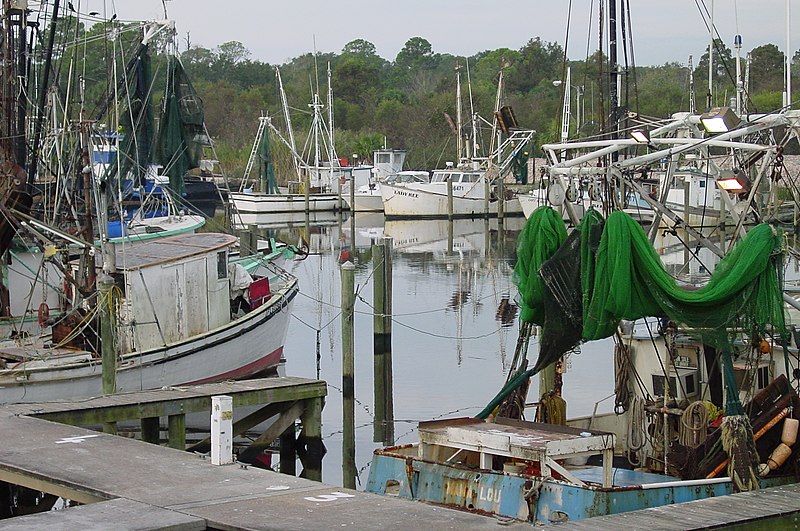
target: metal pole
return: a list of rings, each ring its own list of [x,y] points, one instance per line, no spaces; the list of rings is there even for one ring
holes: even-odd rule
[[[342,328],[342,381],[343,403],[343,440],[342,455],[343,487],[356,489],[355,442],[355,411],[354,388],[354,306],[355,300],[354,285],[355,267],[353,263],[349,261],[341,265]]]

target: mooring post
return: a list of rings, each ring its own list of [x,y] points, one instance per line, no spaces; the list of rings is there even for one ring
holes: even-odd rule
[[[212,396],[211,425],[211,462],[215,465],[221,465],[233,463],[233,414],[232,397],[227,395]]]
[[[258,241],[260,236],[258,226],[254,224],[248,226],[250,241],[249,245],[250,249],[250,253],[248,253],[252,255],[258,253]]]
[[[452,181],[450,177],[448,177],[447,184],[447,216],[449,220],[453,220],[454,211],[453,213],[454,208],[453,199],[453,186]]]
[[[159,417],[148,417],[140,419],[141,429],[141,435],[142,441],[154,444],[160,444],[160,421]]]
[[[240,257],[248,256],[252,254],[251,243],[251,234],[249,228],[248,229],[239,231],[239,249]]]
[[[322,477],[322,461],[325,451],[321,436],[321,431],[322,411],[324,404],[322,397],[305,400],[305,409],[300,418],[302,425],[302,438],[305,444],[305,453],[302,459],[303,469],[300,477],[316,481],[321,481]]]
[[[490,212],[489,204],[490,206],[491,191],[491,187],[490,183],[488,179],[484,179],[484,196],[485,194],[484,203],[484,216],[487,220],[490,215],[489,210]]]
[[[504,202],[505,200],[505,196],[504,181],[501,175],[498,178],[498,213],[497,215],[499,220],[503,220],[505,213],[504,214],[505,206]]]
[[[394,424],[393,401],[393,371],[392,348],[392,326],[393,304],[393,263],[392,259],[393,245],[393,238],[385,236],[383,241],[384,249],[385,279],[385,290],[383,318],[384,322],[384,373],[385,399],[386,403],[385,410],[385,420],[384,441],[385,445],[394,445]]]
[[[279,459],[280,469],[280,473],[296,476],[296,463],[297,437],[294,422],[280,437],[280,455]]]
[[[373,358],[374,408],[375,420],[373,426],[373,442],[382,442],[385,437],[386,407],[386,356],[388,343],[385,328],[386,322],[385,318],[386,308],[386,281],[387,271],[384,245],[377,244],[372,246],[373,276]]]
[[[102,387],[104,395],[116,394],[117,348],[115,338],[115,316],[112,292],[114,285],[112,277],[105,272],[101,272],[97,281],[99,293],[100,314],[101,318],[100,329],[101,341],[102,375]],[[107,433],[116,434],[116,422],[103,422],[103,431]]]
[[[354,285],[355,267],[353,263],[348,261],[341,266],[342,329],[342,380],[343,402],[343,440],[342,453],[343,487],[355,489],[356,484],[355,449],[355,411],[354,388],[354,306],[355,300]]]
[[[99,298],[98,304],[101,305],[101,325],[102,377],[102,382],[103,392],[105,395],[114,394],[116,391],[116,364],[117,360],[116,349],[116,343],[114,340],[114,312],[112,296],[112,291],[114,284],[112,277],[106,274],[101,274],[98,280]]]

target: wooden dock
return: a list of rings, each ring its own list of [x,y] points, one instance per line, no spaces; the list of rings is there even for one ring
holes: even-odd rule
[[[792,484],[755,491],[709,498],[682,503],[594,518],[558,525],[559,529],[569,530],[604,531],[616,531],[622,529],[671,531],[721,529],[800,529],[800,484]]]
[[[86,504],[66,510],[0,520],[1,530],[56,528],[81,530],[102,529],[269,529],[350,528],[361,529],[478,529],[498,527],[496,519],[399,499],[340,488],[305,479],[240,464],[216,466],[204,455],[83,428],[77,424],[107,424],[128,419],[151,419],[142,423],[154,436],[156,421],[164,417],[171,418],[168,442],[175,447],[179,441],[183,415],[197,411],[210,411],[211,397],[222,394],[234,396],[234,412],[238,404],[263,406],[245,424],[256,422],[270,412],[281,410],[298,413],[310,438],[317,436],[326,383],[295,378],[271,378],[101,397],[80,401],[0,406],[0,480],[38,490]],[[513,521],[509,527],[530,527]],[[272,431],[282,434],[283,424]],[[314,476],[316,462],[309,461]]]

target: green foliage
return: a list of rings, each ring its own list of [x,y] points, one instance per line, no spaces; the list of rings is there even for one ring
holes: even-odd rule
[[[408,150],[407,167],[433,170],[456,158],[456,139],[445,116],[456,117],[456,66],[460,67],[463,96],[463,115],[466,122],[472,110],[491,123],[500,71],[504,71],[503,103],[512,107],[520,125],[537,130],[536,144],[559,141],[563,88],[552,85],[566,74],[563,46],[533,36],[519,49],[500,48],[482,51],[467,58],[437,52],[425,37],[411,36],[392,61],[378,56],[374,43],[358,38],[345,44],[340,53],[309,53],[293,58],[279,67],[299,150],[312,121],[309,105],[317,93],[323,106],[327,104],[327,70],[330,64],[333,88],[337,150],[347,156],[355,152],[366,157],[386,140],[388,147]],[[204,104],[206,123],[227,172],[234,176],[244,169],[258,123],[258,115],[270,113],[276,126],[286,131],[274,66],[252,58],[250,52],[240,41],[230,41],[211,47],[193,45],[181,53],[182,62]],[[118,73],[141,37],[141,24],[97,23],[88,28],[70,17],[58,21],[55,50],[56,59],[79,61],[86,83],[86,106],[89,113],[112,94],[112,58],[116,59]],[[636,68],[636,81],[630,69],[620,85],[620,104],[639,115],[660,118],[689,109],[688,69],[684,64],[672,63]],[[568,62],[571,69],[572,134],[587,136],[598,132],[609,105],[601,106],[601,99],[607,99],[608,58],[596,51],[585,60]],[[776,45],[766,44],[752,49],[750,110],[769,111],[781,107],[783,56]],[[736,72],[731,50],[718,40],[714,50],[714,76],[715,104],[725,104],[735,91],[728,73]],[[272,139],[278,183],[294,178],[291,154],[278,138]],[[156,87],[164,86],[165,42],[172,37],[164,33],[151,47],[153,71],[157,78]],[[694,70],[698,109],[704,109],[709,56],[707,49]],[[482,122],[478,142],[489,147],[491,126]],[[576,124],[577,93],[581,94],[582,124]],[[42,39],[40,35],[33,61],[41,61]],[[154,88],[153,101],[158,103],[162,89]],[[60,79],[59,88],[64,92],[68,80]],[[792,59],[800,65],[800,51]],[[61,67],[62,78],[68,69]]]

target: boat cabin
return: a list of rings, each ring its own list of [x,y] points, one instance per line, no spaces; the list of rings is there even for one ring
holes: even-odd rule
[[[141,351],[184,340],[231,322],[231,282],[228,264],[228,253],[237,240],[234,236],[217,233],[200,233],[196,234],[183,234],[117,247],[115,252],[117,273],[114,278],[124,291],[120,322],[130,324],[123,327],[123,351]]]

